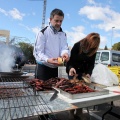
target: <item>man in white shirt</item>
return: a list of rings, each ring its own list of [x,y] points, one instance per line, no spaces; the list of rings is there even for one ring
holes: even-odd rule
[[[66,62],[68,61],[69,57],[69,51],[67,41],[66,33],[63,32],[61,27],[63,19],[64,19],[64,14],[62,10],[58,9],[55,9],[51,12],[50,17],[50,26],[48,26],[41,30],[38,34],[36,38],[36,41],[34,46],[34,50],[33,54],[35,58],[37,63],[36,68],[36,70],[35,77],[42,80],[47,80],[53,77],[57,77],[58,75],[58,67],[59,65],[57,59],[59,57],[63,58]]]

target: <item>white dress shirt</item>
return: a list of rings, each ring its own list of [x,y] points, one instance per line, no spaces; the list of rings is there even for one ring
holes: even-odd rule
[[[61,28],[60,31],[56,33],[54,33],[54,32],[51,28],[50,26],[47,27],[43,29],[43,30],[39,32],[36,38],[36,42],[35,42],[33,54],[37,62],[37,63],[41,64],[41,63],[52,68],[58,67],[52,64],[48,63],[47,64],[47,60],[50,58],[56,58],[63,55],[64,53],[68,53],[69,55],[69,51],[67,41],[66,33],[63,32]]]

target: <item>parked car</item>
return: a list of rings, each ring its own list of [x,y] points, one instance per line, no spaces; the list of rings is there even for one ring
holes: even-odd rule
[[[98,50],[96,55],[95,64],[96,64],[100,63],[108,66],[120,66],[120,51],[110,50]]]

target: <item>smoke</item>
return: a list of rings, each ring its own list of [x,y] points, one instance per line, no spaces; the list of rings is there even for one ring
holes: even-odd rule
[[[0,72],[11,72],[13,67],[15,64],[15,57],[14,59],[15,50],[9,46],[4,44],[0,44]]]

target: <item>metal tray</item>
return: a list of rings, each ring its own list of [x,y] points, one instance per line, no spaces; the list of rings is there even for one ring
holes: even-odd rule
[[[89,87],[97,91],[93,92],[85,93],[71,94],[62,90],[58,88],[54,88],[59,91],[60,94],[71,99],[78,99],[82,98],[93,97],[103,95],[109,94],[109,90],[107,90],[103,88],[92,85],[89,85]]]

